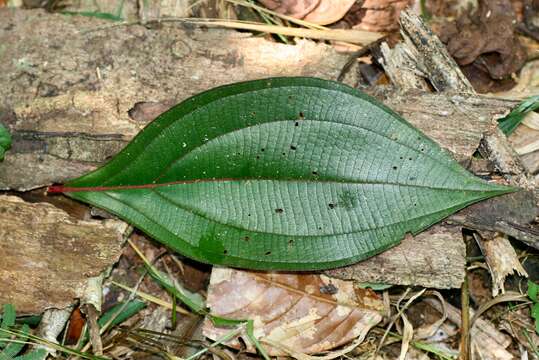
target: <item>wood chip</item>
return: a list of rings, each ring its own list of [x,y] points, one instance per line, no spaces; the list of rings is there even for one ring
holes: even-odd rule
[[[464,278],[465,270],[465,247],[459,227],[454,228],[438,225],[414,237],[409,236],[403,240],[401,244],[365,261],[350,266],[326,271],[327,275],[343,279],[353,279],[360,282],[367,282],[406,285],[414,285],[435,288],[459,288]]]
[[[82,297],[91,278],[98,276],[118,260],[123,242],[123,234],[127,228],[126,224],[117,220],[87,221],[78,220],[52,205],[44,203],[27,203],[17,197],[1,195],[0,200],[0,236],[2,243],[0,250],[0,289],[0,304],[10,303],[15,305],[18,314],[27,314],[40,313],[49,308],[64,308],[70,305],[74,300]]]

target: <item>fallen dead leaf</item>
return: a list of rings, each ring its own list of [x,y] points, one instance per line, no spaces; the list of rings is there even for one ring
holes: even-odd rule
[[[357,339],[362,340],[370,329],[382,320],[383,301],[371,290],[354,288],[353,282],[329,278],[325,275],[286,273],[268,273],[237,270],[225,268],[213,268],[208,293],[207,303],[212,315],[234,319],[250,319],[254,321],[254,335],[264,344],[280,344],[278,348],[274,346],[266,346],[269,354],[273,356],[288,355],[283,349],[288,349],[288,352],[308,354],[323,352]],[[216,327],[211,321],[206,320],[203,330],[205,336],[215,340],[230,332],[230,328]],[[241,348],[240,340],[236,339],[226,344],[235,348]],[[249,352],[255,352],[254,347],[242,336]]]
[[[324,25],[330,24],[338,21],[345,16],[345,15],[355,2],[355,0],[258,0],[269,9],[281,14],[308,21],[315,24]]]

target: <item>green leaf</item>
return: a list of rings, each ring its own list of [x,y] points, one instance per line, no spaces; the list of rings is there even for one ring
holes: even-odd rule
[[[532,312],[531,314],[532,316],[535,320],[535,328],[538,335],[539,333],[539,303],[534,303],[532,307]]]
[[[47,358],[48,354],[48,352],[44,349],[36,349],[27,354],[16,357],[15,360],[43,360]]]
[[[310,270],[341,266],[362,260],[397,244],[408,233],[416,234],[469,204],[516,189],[486,183],[467,172],[436,144],[392,111],[361,92],[339,83],[311,78],[274,78],[234,84],[213,89],[188,99],[161,115],[150,124],[122,151],[106,165],[61,187],[50,187],[49,192],[66,192],[73,198],[107,209],[176,251],[202,262],[255,269]]]
[[[539,301],[539,284],[537,284],[529,280],[528,281],[528,289],[527,293],[529,298],[535,303],[538,303]]]
[[[24,347],[25,346],[24,342],[27,340],[30,329],[28,325],[23,325],[20,331],[20,335],[17,338],[17,342],[13,342],[9,343],[1,353],[3,355],[7,356],[8,358],[12,358],[19,354]]]
[[[124,308],[124,302],[120,302],[113,306],[97,320],[100,329],[107,324],[112,319],[110,327],[113,327],[124,322],[126,320],[133,316],[147,306],[143,301],[137,300],[131,300]],[[89,333],[86,327],[83,333],[79,342],[79,351],[83,346],[88,340],[89,338]],[[117,312],[121,309],[123,310],[119,313]]]
[[[10,148],[11,144],[11,137],[7,129],[1,124],[0,125],[0,161],[3,160],[5,152]]]
[[[523,101],[506,116],[498,121],[498,125],[499,127],[505,135],[510,135],[518,126],[524,119],[529,112],[534,111],[539,108],[539,96],[531,96]]]

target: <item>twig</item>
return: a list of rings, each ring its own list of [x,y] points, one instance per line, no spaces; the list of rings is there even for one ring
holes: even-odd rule
[[[466,272],[464,279],[461,289],[461,327],[460,350],[460,360],[469,360],[471,355],[470,348],[470,319],[469,296],[468,277]]]
[[[350,55],[350,57],[344,65],[341,70],[336,80],[339,82],[343,81],[345,76],[355,62],[357,58],[361,57],[365,55],[387,38],[387,35],[385,35],[378,39],[379,40],[374,41],[358,50]]]

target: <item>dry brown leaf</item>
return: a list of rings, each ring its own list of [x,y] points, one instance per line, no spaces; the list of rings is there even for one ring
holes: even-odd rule
[[[316,24],[325,25],[331,24],[336,22],[343,18],[350,9],[355,2],[355,0],[321,0],[316,8],[305,16],[304,19],[305,20]]]
[[[315,24],[324,25],[330,24],[338,21],[343,18],[355,2],[355,0],[260,0],[258,1],[271,10],[281,14],[308,21]]]
[[[285,355],[290,352],[308,354],[323,352],[356,339],[363,339],[367,332],[382,319],[383,302],[373,291],[366,289],[355,289],[352,281],[344,281],[330,278],[324,275],[288,273],[269,273],[245,271],[223,268],[213,268],[208,293],[207,304],[213,315],[235,319],[252,319],[254,323],[254,334],[261,342],[281,345],[266,348],[271,356]],[[229,332],[230,328],[217,328],[208,319],[204,326],[204,335],[214,340],[220,338]],[[242,345],[236,338],[227,345],[238,348]],[[248,347],[248,351],[255,351],[249,341],[244,341]]]

